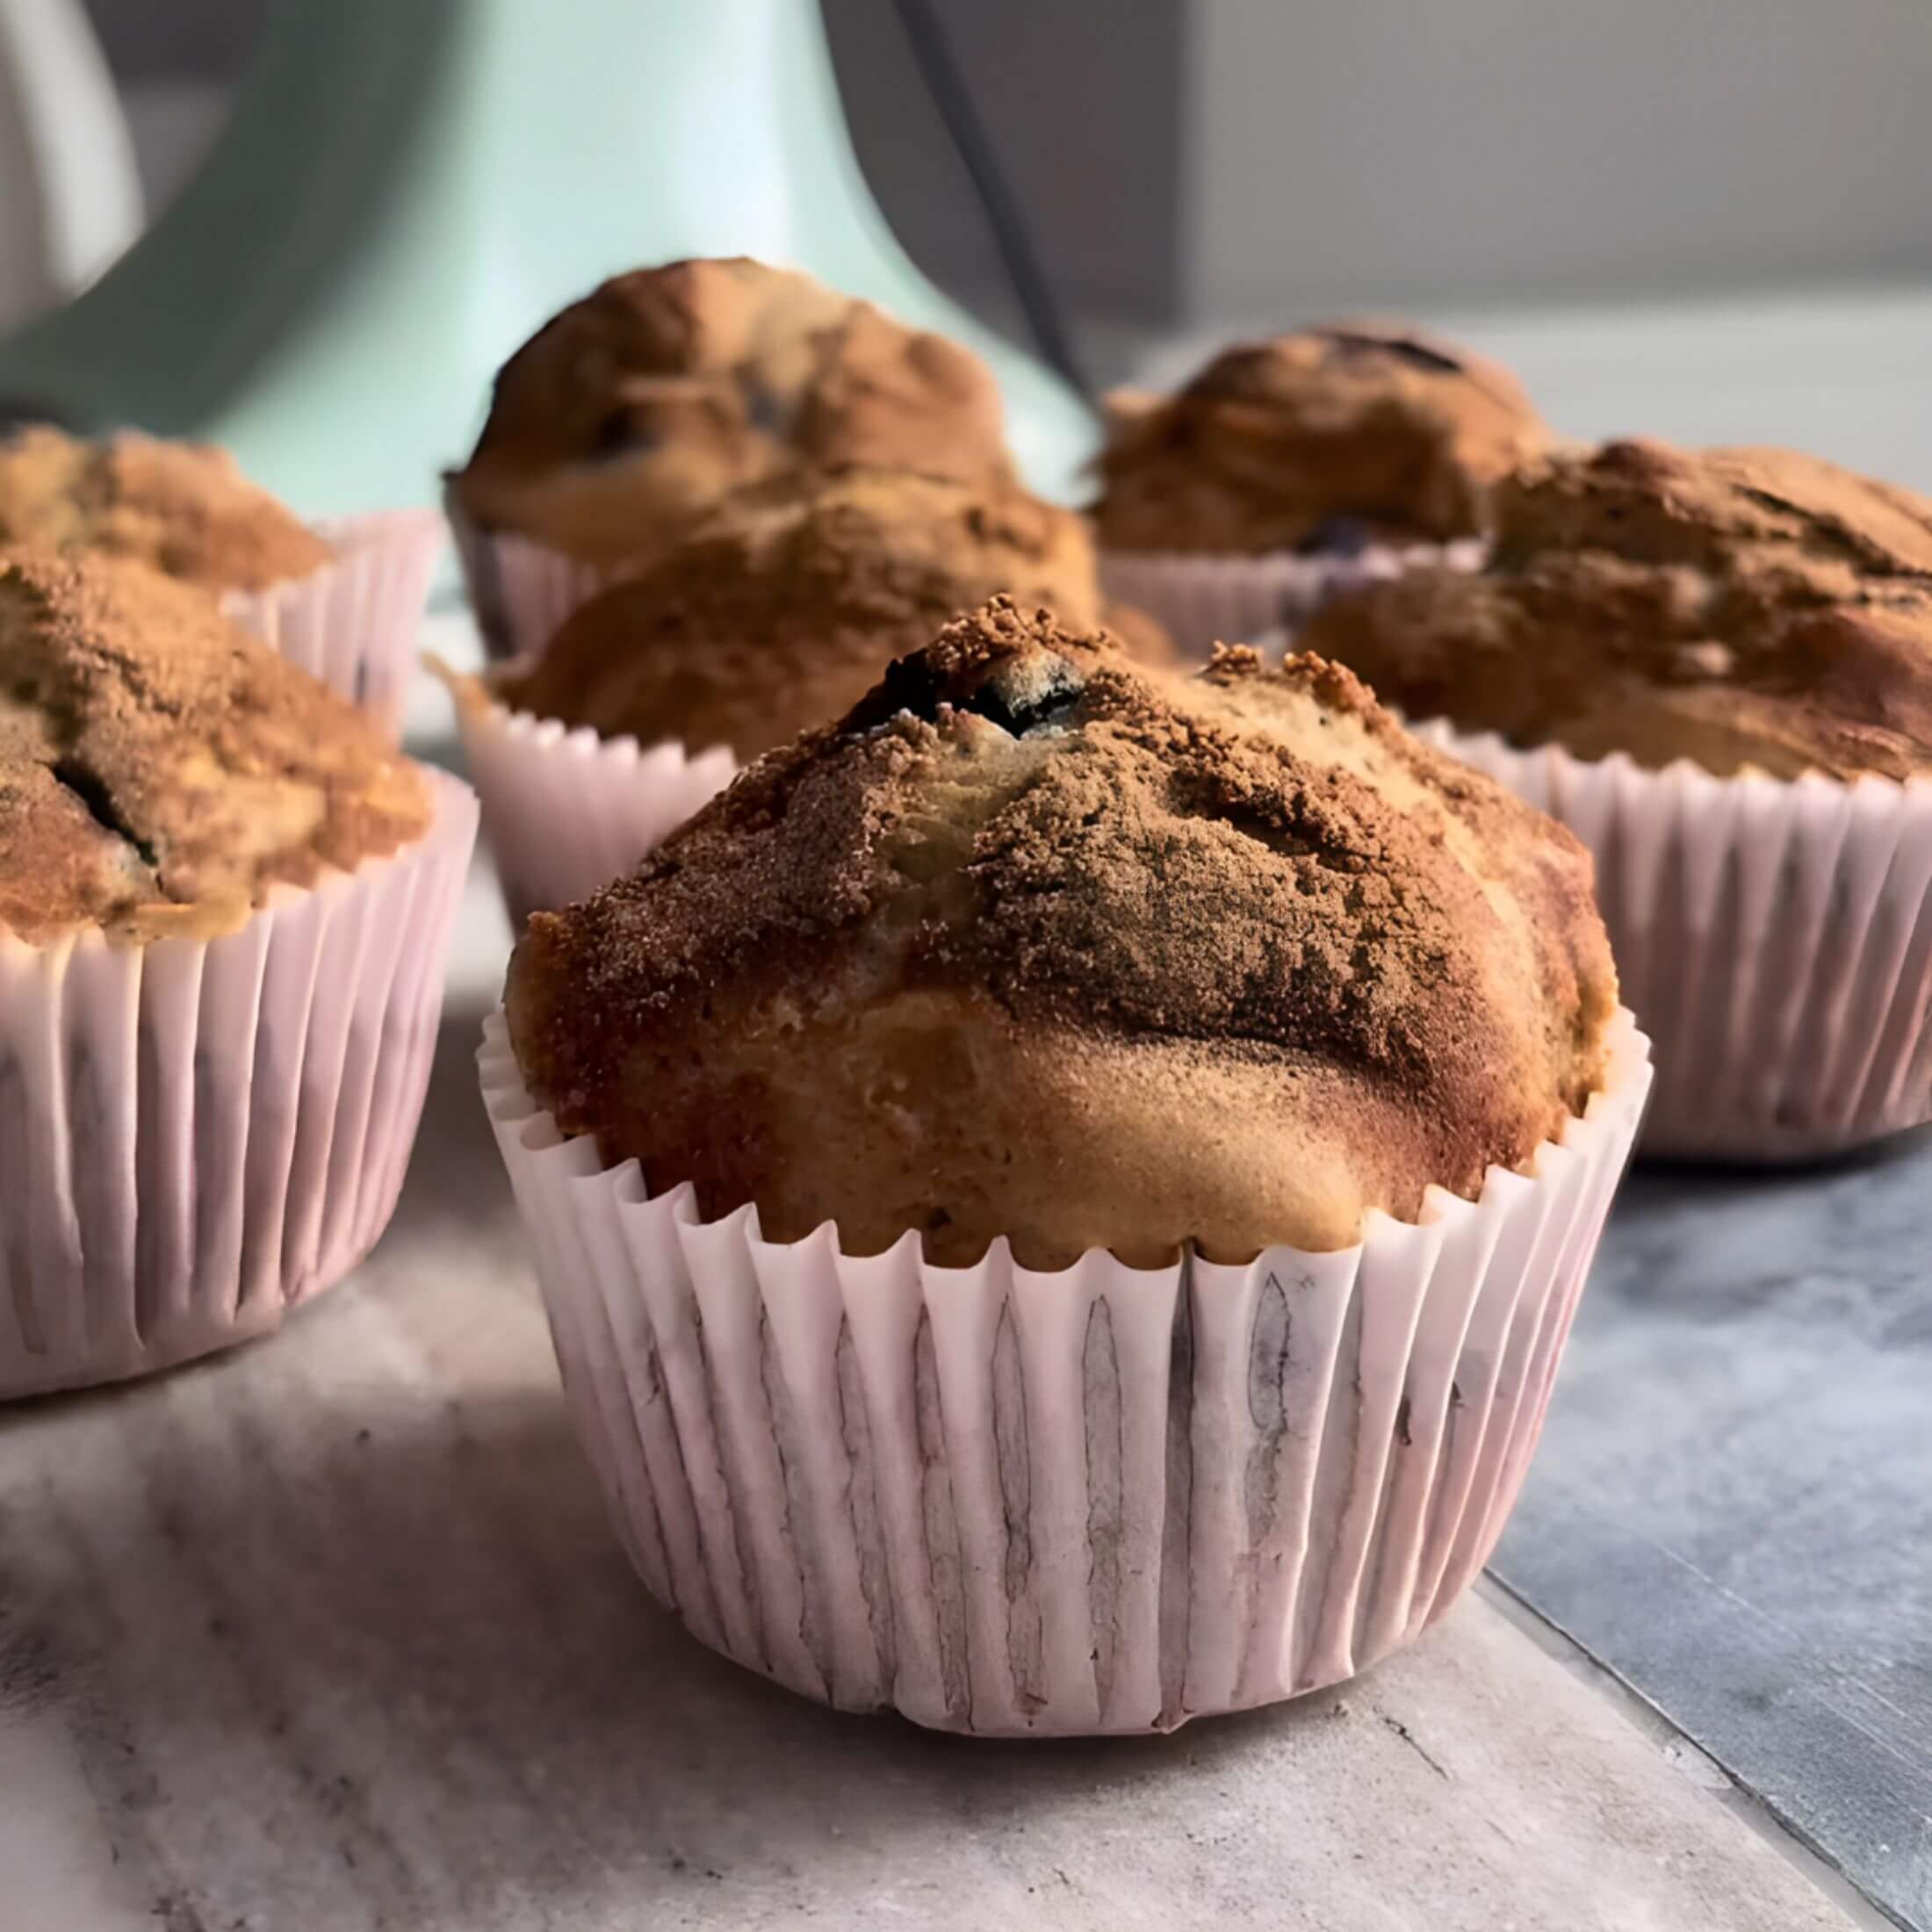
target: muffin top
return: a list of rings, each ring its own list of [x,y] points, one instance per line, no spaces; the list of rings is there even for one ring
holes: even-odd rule
[[[1103,489],[1093,511],[1103,545],[1113,550],[1241,552],[1354,551],[1367,543],[1438,543],[1486,533],[1492,484],[1547,440],[1548,431],[1519,383],[1501,366],[1408,328],[1362,321],[1314,328],[1223,350],[1177,393],[1164,399],[1120,392],[1111,398],[1109,441],[1098,463]]]
[[[497,376],[489,415],[468,465],[449,479],[458,505],[481,526],[520,531],[594,564],[628,566],[650,556],[669,524],[736,487],[801,466],[856,463],[988,484],[1012,480],[999,394],[991,371],[962,346],[910,328],[804,275],[741,259],[683,261],[616,277],[551,320],[511,357]]]
[[[1601,1084],[1616,983],[1583,850],[1553,822],[1402,732],[1348,672],[1306,655],[1268,671],[1252,651],[1224,650],[1195,678],[1142,670],[1110,646],[997,599],[900,661],[848,716],[760,761],[628,876],[571,910],[534,917],[512,961],[505,1004],[523,1077],[566,1132],[595,1134],[608,1158],[636,1157],[653,1193],[689,1180],[706,1217],[755,1201],[767,1238],[793,1240],[833,1220],[848,1252],[878,1251],[913,1229],[936,1261],[970,1263],[1004,1233],[1023,1265],[1058,1267],[1094,1246],[1153,1265],[1191,1240],[1213,1259],[1244,1259],[1276,1243],[1326,1250],[1354,1243],[1369,1208],[1413,1217],[1431,1183],[1473,1195],[1490,1163],[1518,1164]]]
[[[37,945],[88,926],[133,942],[180,934],[210,938],[241,923],[278,882],[306,886],[329,867],[347,869],[421,835],[432,814],[421,777],[348,705],[305,673],[228,622],[205,595],[130,560],[21,550],[0,553],[0,928]]]
[[[270,495],[247,479],[228,451],[214,446],[159,440],[129,431],[97,441],[78,440],[51,426],[35,425],[0,442],[0,545],[31,544],[135,559],[176,578],[216,589],[256,590],[314,572],[333,559],[329,545]]]
[[[1932,770],[1932,501],[1792,451],[1755,448],[1686,450],[1629,440],[1548,457],[1498,492],[1498,533],[1489,565],[1475,575],[1431,569],[1373,587],[1320,613],[1302,634],[1303,643],[1349,664],[1414,719],[1443,717],[1464,731],[1496,731],[1518,745],[1560,744],[1584,759],[1621,751],[1652,769],[1682,757],[1723,776],[1750,768],[1784,779],[1811,769],[1847,781],[1866,772],[1899,779]]]
[[[1083,520],[1011,486],[980,486],[895,472],[848,468],[808,479],[787,475],[738,492],[690,525],[683,540],[643,574],[621,581],[577,609],[532,666],[500,676],[494,693],[513,706],[613,736],[679,739],[696,749],[723,742],[745,760],[840,715],[871,687],[891,660],[926,643],[948,618],[1004,590],[1025,604],[1046,604],[1084,630],[1100,619],[1095,554]]]

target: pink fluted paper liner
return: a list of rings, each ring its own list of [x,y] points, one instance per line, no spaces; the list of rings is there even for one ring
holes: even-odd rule
[[[229,591],[222,606],[235,620],[369,716],[393,742],[399,740],[408,688],[416,671],[419,638],[431,578],[445,537],[442,516],[431,510],[399,510],[319,522],[313,527],[337,551],[335,560],[318,570],[257,592]]]
[[[275,1328],[291,1308],[339,1280],[372,1246],[393,1211],[422,1103],[439,1021],[445,955],[477,825],[474,796],[457,781],[426,771],[436,806],[429,832],[400,853],[279,894],[236,931],[211,941],[169,938],[141,947],[112,943],[96,930],[43,948],[0,934],[0,1398],[120,1379],[172,1366]]]
[[[1329,599],[1419,566],[1443,563],[1465,570],[1479,567],[1488,550],[1485,542],[1467,538],[1448,544],[1374,545],[1348,557],[1277,552],[1257,556],[1103,551],[1100,559],[1101,586],[1107,601],[1135,606],[1162,622],[1182,651],[1205,657],[1215,642],[1255,643],[1269,633],[1291,632]]]
[[[572,728],[494,702],[481,681],[451,675],[450,681],[467,767],[479,795],[483,822],[513,927],[519,931],[530,911],[569,905],[632,869],[646,853],[729,782],[739,768],[730,748],[718,746],[694,754],[680,743],[663,741],[645,746],[632,737],[604,739],[588,727]]]
[[[789,1246],[763,1242],[752,1208],[703,1223],[688,1186],[649,1199],[635,1162],[606,1167],[590,1139],[565,1139],[526,1090],[496,1015],[479,1056],[484,1096],[534,1251],[567,1396],[620,1538],[651,1591],[710,1647],[811,1698],[854,1711],[894,1708],[923,1725],[974,1734],[1048,1735],[1169,1730],[1193,1716],[1278,1701],[1349,1676],[1411,1639],[1453,1602],[1492,1551],[1536,1443],[1560,1352],[1649,1086],[1647,1043],[1619,1013],[1604,1088],[1517,1172],[1492,1167],[1475,1202],[1432,1188],[1417,1225],[1372,1214],[1355,1248],[1323,1254],[1274,1248],[1248,1265],[1132,1269],[1096,1251],[1057,1273],[1016,1266],[1003,1240],[974,1268],[930,1266],[912,1234],[878,1257],[845,1256],[830,1225]]]
[[[1640,1145],[1650,1155],[1763,1162],[1804,1160],[1847,1150],[1932,1120],[1932,782],[1864,776],[1849,784],[1813,773],[1786,782],[1752,773],[1720,779],[1685,761],[1648,771],[1621,753],[1590,762],[1554,746],[1519,751],[1492,734],[1464,735],[1435,720],[1418,734],[1481,769],[1568,825],[1595,855],[1597,891],[1626,998],[1655,1042],[1659,1078]]]
[[[444,508],[454,538],[468,595],[489,660],[506,660],[541,652],[560,624],[579,607],[626,573],[590,564],[517,533],[485,530],[473,523],[447,490]]]

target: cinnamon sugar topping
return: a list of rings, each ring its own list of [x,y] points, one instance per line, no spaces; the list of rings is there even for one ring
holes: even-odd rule
[[[0,545],[38,544],[77,553],[97,552],[143,561],[171,576],[216,589],[256,590],[312,573],[332,561],[330,546],[267,493],[249,481],[227,451],[211,446],[163,441],[127,431],[97,442],[79,441],[50,426],[34,426],[0,443]]]
[[[300,670],[225,620],[208,596],[133,562],[21,551],[0,553],[0,928],[38,944],[90,924],[135,941],[186,933],[206,937],[239,923],[277,883],[308,885],[327,868],[347,869],[421,835],[430,819],[428,795],[412,767],[389,752],[359,715]]]
[[[1561,452],[1525,470],[1498,492],[1499,531],[1490,565],[1475,575],[1429,569],[1342,601],[1316,616],[1303,640],[1357,667],[1412,717],[1446,717],[1465,731],[1496,730],[1521,745],[1558,742],[1586,759],[1622,750],[1647,767],[1685,757],[1722,775],[1749,767],[1784,778],[1813,769],[1838,778],[1932,771],[1932,501],[1793,451],[1758,449],[1686,451],[1652,442],[1618,442],[1594,451]]]
[[[1241,552],[1352,550],[1368,543],[1438,543],[1487,532],[1491,486],[1548,441],[1548,432],[1520,385],[1498,364],[1402,325],[1357,321],[1310,328],[1225,350],[1171,398],[1116,395],[1095,515],[1102,544],[1112,550]]]
[[[1305,656],[1271,671],[1251,652],[1224,651],[1193,680],[1143,671],[1107,645],[998,598],[905,660],[845,719],[762,760],[627,879],[566,912],[536,919],[513,963],[507,1003],[523,1071],[563,1125],[640,1161],[653,1190],[691,1179],[707,1215],[753,1200],[775,1239],[835,1220],[847,1246],[869,1251],[917,1228],[937,1259],[970,1260],[999,1232],[1033,1265],[1059,1265],[1092,1244],[1154,1261],[1189,1239],[1226,1259],[1272,1244],[1345,1245],[1370,1207],[1412,1216],[1431,1183],[1473,1193],[1489,1163],[1519,1164],[1597,1082],[1615,984],[1582,849],[1547,820],[1402,734],[1346,670]]]
[[[450,479],[457,501],[479,525],[521,531],[593,563],[638,565],[656,555],[679,520],[734,488],[793,471],[847,464],[906,470],[988,486],[1013,482],[997,384],[973,353],[942,337],[905,328],[875,308],[796,273],[740,259],[680,261],[616,277],[552,318],[508,361],[497,378],[489,417],[469,463]]]
[[[1048,603],[1082,628],[1099,621],[1096,557],[1081,519],[1012,487],[990,487],[859,467],[804,479],[788,476],[736,493],[699,519],[656,566],[604,591],[570,616],[534,665],[496,680],[496,695],[513,706],[615,737],[680,740],[695,747],[722,742],[748,759],[840,712],[863,695],[894,656],[918,648],[951,615],[1004,589],[1027,603]]]

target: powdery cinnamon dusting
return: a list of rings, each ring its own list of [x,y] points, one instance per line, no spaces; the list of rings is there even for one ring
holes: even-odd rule
[[[1002,590],[1027,603],[1046,603],[1084,629],[1099,621],[1097,560],[1080,518],[1020,491],[853,467],[807,477],[787,476],[735,493],[703,517],[657,565],[610,588],[572,615],[534,664],[495,681],[495,694],[512,706],[611,736],[681,740],[695,748],[723,742],[746,760],[844,711],[872,685],[887,662],[921,644],[953,614]]]
[[[1501,366],[1403,325],[1359,321],[1310,328],[1225,350],[1171,398],[1113,397],[1109,440],[1099,465],[1103,491],[1093,510],[1103,545],[1119,550],[1248,552],[1347,548],[1366,542],[1444,542],[1488,531],[1490,487],[1514,466],[1546,444],[1550,435],[1521,386]]]
[[[1759,449],[1685,451],[1651,442],[1616,442],[1594,451],[1561,452],[1525,470],[1498,492],[1499,532],[1489,567],[1470,576],[1429,569],[1366,590],[1318,614],[1303,641],[1355,666],[1412,717],[1446,717],[1465,731],[1496,730],[1520,745],[1559,742],[1585,758],[1622,750],[1648,767],[1685,757],[1722,775],[1749,767],[1784,778],[1811,768],[1848,780],[1867,771],[1898,778],[1932,768],[1932,501],[1795,452]]]
[[[1520,1163],[1597,1082],[1615,983],[1582,850],[1548,821],[1402,735],[1346,671],[1308,658],[1269,672],[1251,652],[1224,652],[1198,680],[1145,674],[1104,645],[998,600],[905,660],[849,717],[761,761],[626,880],[567,912],[536,919],[513,963],[507,1001],[519,1062],[562,1124],[641,1160],[653,1189],[692,1179],[707,1214],[756,1200],[768,1233],[786,1239],[832,1217],[847,1245],[880,1246],[916,1226],[936,1258],[970,1260],[998,1232],[1041,1265],[1095,1245],[1154,1258],[1191,1238],[1223,1258],[1278,1242],[1326,1247],[1353,1240],[1367,1207],[1412,1215],[1431,1182],[1470,1192],[1491,1162]]]
[[[77,440],[50,426],[32,426],[0,443],[0,545],[44,545],[72,552],[97,552],[142,561],[171,576],[214,589],[257,590],[313,573],[333,560],[331,547],[265,491],[249,482],[227,451],[213,446],[164,441],[126,431],[97,442]]]
[[[802,274],[740,258],[681,261],[615,277],[550,320],[499,371],[488,418],[469,463],[449,479],[458,502],[480,525],[522,531],[589,561],[612,566],[647,562],[678,521],[736,487],[797,469],[861,463],[991,486],[1013,482],[998,386],[986,365],[962,346],[906,326]]]
[[[429,797],[413,768],[386,747],[360,715],[303,672],[225,619],[207,595],[133,562],[20,550],[0,554],[0,926],[37,944],[87,924],[137,941],[181,932],[206,937],[239,923],[277,882],[309,884],[328,867],[346,870],[419,836],[429,824]]]

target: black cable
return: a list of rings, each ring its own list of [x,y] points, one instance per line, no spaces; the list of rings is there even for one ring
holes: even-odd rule
[[[896,0],[897,11],[923,79],[983,206],[998,255],[1041,356],[1091,405],[1095,394],[1073,347],[1059,306],[1035,248],[1032,232],[990,141],[976,104],[930,0]]]

